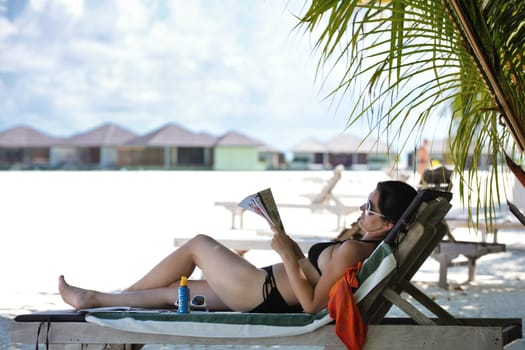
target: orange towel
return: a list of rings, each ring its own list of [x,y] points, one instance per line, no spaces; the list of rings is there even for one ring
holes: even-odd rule
[[[355,302],[352,289],[358,287],[357,275],[363,263],[359,262],[356,266],[349,269],[344,274],[332,287],[329,294],[328,310],[330,315],[335,321],[335,332],[348,349],[354,350],[362,348],[366,340],[367,325],[363,323],[359,310]]]

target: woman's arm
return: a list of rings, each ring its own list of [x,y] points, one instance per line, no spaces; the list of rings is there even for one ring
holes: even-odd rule
[[[298,262],[301,270],[310,283],[313,285],[317,284],[320,278],[320,275],[318,271],[312,264],[307,257],[304,257],[298,260]]]
[[[276,227],[270,227],[274,233],[274,237],[279,234],[280,240],[280,244],[279,242],[280,249],[290,249],[289,253],[292,257],[298,261],[301,270],[303,274],[313,286],[318,282],[320,275],[316,269],[304,255],[300,247],[291,237],[284,233],[281,233]]]
[[[342,276],[347,269],[357,264],[361,257],[359,250],[359,245],[353,242],[348,242],[336,248],[334,253],[326,268],[326,270],[314,286],[303,274],[297,258],[292,248],[288,244],[291,239],[284,234],[280,233],[276,233],[272,241],[272,247],[278,252],[282,259],[291,286],[305,312],[310,313],[318,312],[327,306],[329,297],[329,292],[334,283]]]

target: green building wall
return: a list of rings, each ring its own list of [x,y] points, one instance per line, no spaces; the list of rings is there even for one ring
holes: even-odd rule
[[[214,150],[214,170],[265,170],[267,165],[259,161],[259,156],[257,148],[253,147],[216,147]]]

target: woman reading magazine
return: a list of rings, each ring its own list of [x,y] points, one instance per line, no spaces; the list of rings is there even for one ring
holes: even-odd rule
[[[363,238],[319,243],[312,246],[306,258],[299,247],[282,229],[273,227],[272,247],[280,256],[283,262],[259,269],[212,238],[204,235],[197,235],[165,258],[143,277],[124,291],[117,293],[108,293],[75,287],[67,283],[63,276],[59,276],[59,291],[64,301],[76,309],[127,305],[132,307],[151,308],[161,308],[172,307],[178,298],[178,287],[182,276],[190,276],[196,267],[200,268],[206,279],[188,281],[192,295],[204,295],[210,310],[228,310],[248,312],[277,313],[299,312],[314,313],[327,307],[330,288],[347,270],[367,258],[392,228],[416,195],[416,191],[406,183],[398,181],[385,181],[378,183],[376,188],[370,193],[366,202],[361,207],[359,225],[364,233]]]

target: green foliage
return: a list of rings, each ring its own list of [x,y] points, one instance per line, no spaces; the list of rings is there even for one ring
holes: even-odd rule
[[[346,127],[365,119],[371,127],[370,134],[386,135],[389,143],[401,142],[400,153],[407,144],[399,139],[401,127],[405,127],[420,135],[432,116],[445,114],[442,121],[449,129],[451,158],[455,165],[455,173],[461,177],[460,194],[470,208],[474,203],[478,210],[484,208],[491,215],[495,207],[492,198],[500,199],[499,189],[490,187],[493,182],[499,183],[498,171],[502,168],[505,151],[521,158],[525,145],[525,0],[382,0],[311,0],[310,6],[300,18],[299,26],[318,36],[316,46],[320,54],[318,70],[328,67],[333,73],[337,67],[344,67],[339,85],[334,88],[329,97],[342,97],[352,93],[355,102]],[[491,172],[488,178],[480,179],[475,164],[488,149],[493,156]],[[484,192],[486,198],[471,200],[472,190]]]

